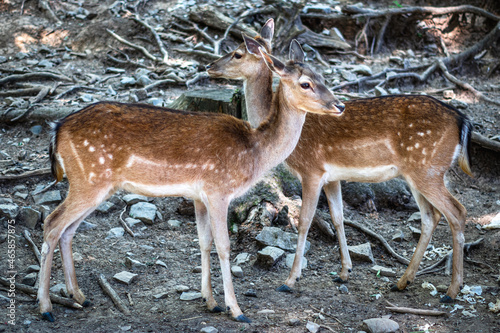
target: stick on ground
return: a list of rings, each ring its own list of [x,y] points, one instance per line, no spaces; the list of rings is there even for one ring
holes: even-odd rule
[[[123,301],[121,300],[119,296],[116,292],[111,286],[104,275],[103,274],[99,274],[98,279],[99,284],[103,290],[112,300],[115,305],[120,311],[126,315],[131,315],[130,311]]]
[[[402,313],[406,313],[419,315],[434,316],[446,316],[450,315],[446,312],[442,311],[430,310],[422,309],[418,309],[403,307],[399,307],[387,301],[385,302],[390,306],[385,308],[387,309],[394,312]]]

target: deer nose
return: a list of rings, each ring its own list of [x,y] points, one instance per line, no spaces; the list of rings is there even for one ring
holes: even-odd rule
[[[345,108],[345,105],[343,103],[339,103],[335,105],[336,107],[341,113],[344,112]]]
[[[205,68],[207,70],[208,70],[213,66],[211,62],[210,64],[206,65]]]

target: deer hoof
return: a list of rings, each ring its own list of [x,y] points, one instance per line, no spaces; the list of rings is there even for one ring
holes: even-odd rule
[[[395,291],[403,291],[399,289],[397,285],[398,284],[393,284],[390,289],[390,290],[394,292]]]
[[[216,313],[220,313],[224,312],[224,309],[219,306],[215,306],[211,311],[211,312]]]
[[[338,277],[337,277],[333,279],[334,282],[344,284],[348,283],[348,280],[343,280],[342,278]]]
[[[292,293],[293,291],[293,289],[288,286],[284,284],[282,285],[276,289],[277,291],[281,292],[285,292]]]
[[[251,323],[251,320],[247,317],[244,315],[242,314],[235,318],[235,319],[237,322],[250,323]]]
[[[440,299],[440,303],[452,303],[454,302],[454,298],[453,300],[450,296],[446,295],[444,296]]]
[[[54,322],[55,320],[55,319],[51,312],[46,312],[41,314],[43,319],[44,319],[50,322]]]

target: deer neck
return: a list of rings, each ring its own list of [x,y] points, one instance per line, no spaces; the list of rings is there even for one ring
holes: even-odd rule
[[[249,122],[253,128],[257,128],[265,120],[269,117],[269,106],[272,102],[272,73],[262,61],[263,68],[259,69],[259,72],[263,75],[258,75],[245,79],[243,83],[244,92],[245,96],[247,113]]]
[[[257,167],[261,170],[255,170],[256,175],[269,170],[285,160],[294,150],[299,140],[304,122],[305,122],[306,113],[289,104],[288,100],[285,93],[285,88],[281,82],[275,95],[270,94],[272,99],[271,110],[268,106],[258,111],[258,114],[265,114],[267,110],[267,117],[255,131],[255,133],[258,137],[256,144],[258,147],[256,155]]]

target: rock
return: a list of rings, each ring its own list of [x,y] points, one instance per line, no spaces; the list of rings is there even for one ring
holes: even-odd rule
[[[20,192],[16,192],[15,191],[14,196],[24,200],[26,200],[29,194],[28,193]]]
[[[369,319],[363,320],[363,323],[369,333],[385,333],[396,332],[399,328],[399,324],[396,322],[390,319],[380,318],[371,318],[373,319]]]
[[[126,257],[125,262],[125,266],[130,269],[133,270],[142,270],[146,268],[147,266],[148,265],[144,264],[137,260],[133,259],[129,257]]]
[[[202,296],[201,292],[198,292],[193,291],[189,292],[183,292],[180,297],[181,300],[188,301],[194,300],[202,298]]]
[[[163,299],[168,297],[168,292],[164,291],[154,295],[152,296],[156,299]]]
[[[177,220],[171,219],[172,220],[167,221],[167,223],[172,229],[176,229],[179,228],[182,224],[183,223]]]
[[[218,329],[212,326],[206,326],[208,327],[203,327],[200,331],[200,333],[217,333],[219,332]]]
[[[26,191],[28,190],[27,186],[23,184],[21,184],[14,186],[12,189],[13,192],[22,191],[20,192]]]
[[[264,309],[257,312],[259,314],[274,314],[275,312],[274,310],[270,309]]]
[[[22,225],[26,226],[27,228],[34,229],[37,224],[41,219],[42,214],[38,211],[29,207],[22,207],[19,212],[17,217],[17,221]]]
[[[288,325],[293,327],[300,326],[301,324],[301,320],[297,318],[290,318],[287,323]]]
[[[56,190],[52,191],[50,191],[42,193],[37,194],[33,196],[34,201],[36,205],[45,205],[56,204],[62,201],[62,199],[60,191]]]
[[[402,242],[404,239],[404,234],[402,230],[398,230],[394,235],[392,238],[393,241]]]
[[[124,77],[120,80],[120,84],[125,87],[128,86],[135,85],[137,80],[132,77]]]
[[[73,260],[76,262],[82,261],[84,259],[82,255],[81,254],[77,252],[73,252]]]
[[[500,213],[498,213],[490,222],[489,224],[483,226],[482,229],[488,229],[486,230],[496,229],[500,229]]]
[[[77,229],[77,232],[82,232],[86,231],[91,230],[97,227],[97,225],[86,221],[84,219],[84,222],[83,220]]]
[[[455,94],[453,90],[444,90],[443,93],[443,97],[446,99],[451,99],[455,98]]]
[[[347,81],[353,81],[357,80],[357,76],[353,72],[346,70],[341,70],[340,75]]]
[[[388,268],[382,266],[376,265],[375,265],[370,268],[371,271],[376,273],[379,274],[379,271],[381,276],[387,276],[392,277],[396,276],[396,272]]]
[[[421,214],[420,212],[416,212],[414,213],[408,218],[407,222],[411,223],[412,222],[421,223]]]
[[[345,284],[341,284],[338,288],[339,292],[343,294],[347,294],[349,293],[348,288]]]
[[[348,246],[348,248],[351,258],[357,260],[375,263],[375,262],[371,249],[371,244],[369,242],[355,246]]]
[[[96,208],[97,213],[98,212],[103,213],[109,213],[115,205],[112,202],[106,201],[102,203]]]
[[[0,198],[0,205],[5,204],[14,204],[13,200],[11,198],[1,197]]]
[[[156,216],[157,211],[157,207],[154,204],[146,202],[139,202],[135,204],[134,204],[130,207],[130,211],[129,213],[130,217],[135,218],[140,220],[144,223],[147,224],[152,225]]]
[[[26,285],[33,286],[35,285],[37,278],[37,273],[33,272],[28,274],[22,279],[21,283]]]
[[[40,207],[39,205],[39,211],[41,212],[42,216],[41,215],[41,220],[44,221],[51,212],[51,208],[49,206],[45,205],[41,205]]]
[[[373,89],[375,90],[375,95],[378,96],[383,96],[388,95],[388,93],[384,88],[377,86]]]
[[[188,286],[182,285],[178,285],[173,288],[177,291],[175,292],[181,293],[189,291],[190,288]]]
[[[127,217],[129,218],[125,218],[125,221],[127,225],[131,228],[135,226],[140,223],[142,223],[142,221],[138,219]]]
[[[164,99],[160,98],[151,98],[147,100],[146,103],[151,104],[151,105],[161,107],[165,106],[165,103]]]
[[[250,254],[245,252],[243,253],[238,254],[234,260],[235,264],[238,266],[239,266],[249,261],[250,259]]]
[[[107,235],[106,238],[106,239],[113,238],[119,238],[123,237],[125,232],[124,228],[120,227],[116,227],[109,230]]]
[[[57,295],[61,295],[66,297],[68,293],[67,292],[66,286],[65,283],[59,283],[50,288],[50,292],[51,292]]]
[[[202,271],[202,266],[195,266],[197,267],[193,268],[192,272],[195,273],[201,273]]]
[[[403,58],[402,58],[398,56],[390,56],[389,58],[389,62],[393,62],[399,65],[403,65]]]
[[[151,200],[147,197],[142,195],[134,194],[128,194],[124,196],[123,196],[122,200],[129,206],[135,204],[139,202],[148,202]]]
[[[257,294],[255,289],[248,289],[248,290],[244,292],[244,295],[248,297],[257,297]]]
[[[240,266],[233,265],[231,268],[231,270],[232,274],[236,277],[242,278],[244,276],[243,271]]]
[[[156,260],[155,264],[161,266],[165,268],[168,268],[167,264],[161,260]]]
[[[446,102],[448,103],[453,107],[459,109],[467,109],[469,107],[467,103],[466,102],[454,99],[450,100],[452,101]]]
[[[129,285],[137,279],[138,274],[135,274],[127,271],[123,271],[119,273],[118,273],[113,276],[113,278],[119,282]]]
[[[287,254],[285,260],[285,264],[288,268],[292,268],[295,256],[295,254],[289,253],[291,254]],[[307,267],[307,260],[304,256],[302,259],[302,269],[308,268]]]
[[[270,246],[268,246],[263,249],[257,253],[257,259],[256,264],[258,264],[262,266],[270,268],[276,264],[284,255],[285,253],[286,252],[281,249],[276,247]]]
[[[310,332],[313,333],[317,333],[319,331],[320,327],[320,325],[316,323],[309,321],[308,321],[306,325],[306,329]]]
[[[288,205],[284,205],[282,209],[278,212],[278,215],[275,221],[273,221],[273,224],[277,225],[286,226],[290,224],[289,214],[289,209]]]
[[[40,266],[36,265],[32,265],[28,266],[28,267],[26,271],[28,273],[39,272],[40,270]]]
[[[17,215],[19,210],[19,206],[13,203],[6,203],[4,204],[0,204],[0,217],[5,217],[8,219],[12,219],[16,218]]]
[[[412,226],[409,226],[410,231],[411,230],[413,237],[418,238],[421,236],[421,230],[416,228]]]
[[[372,74],[372,72],[371,68],[366,65],[357,65],[352,68],[352,71],[357,74],[365,75],[366,76],[371,76]]]
[[[262,231],[257,235],[256,240],[262,244],[266,246],[271,246],[281,248],[281,249],[294,252],[296,249],[298,236],[296,234],[285,232],[279,228],[275,227],[264,227]],[[306,241],[305,250],[306,254],[310,247],[310,242]]]

